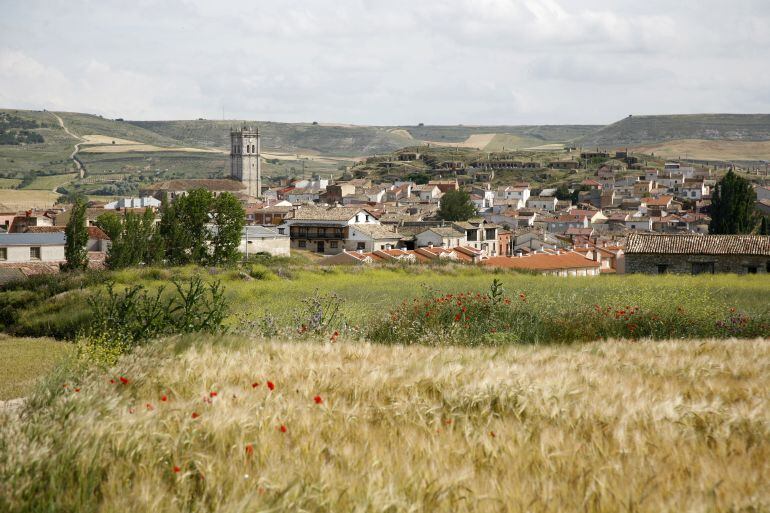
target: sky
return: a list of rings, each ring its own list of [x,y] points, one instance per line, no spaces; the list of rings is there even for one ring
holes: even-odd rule
[[[630,115],[717,112],[770,113],[770,0],[170,0],[166,1],[0,0],[0,108],[78,111],[137,120],[206,118],[389,125],[442,124],[606,124]]]

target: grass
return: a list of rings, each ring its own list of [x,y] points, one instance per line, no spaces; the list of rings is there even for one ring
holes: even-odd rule
[[[583,511],[588,512],[731,511],[764,511],[770,508],[770,422],[770,345],[767,340],[729,341],[606,342],[560,347],[476,348],[372,345],[361,343],[300,343],[220,337],[172,340],[155,344],[124,358],[114,369],[86,374],[57,374],[27,403],[22,423],[0,412],[0,509],[7,511],[366,511]]]
[[[72,345],[67,343],[48,339],[35,339],[0,337],[0,353],[4,356],[0,361],[0,401],[21,397],[31,393],[38,379],[46,374],[62,359],[72,352]]]
[[[465,266],[382,268],[317,268],[296,257],[290,260],[278,259],[266,267],[254,265],[258,279],[252,279],[238,270],[210,271],[196,268],[160,269],[130,269],[110,273],[81,287],[76,280],[66,295],[57,287],[55,296],[22,303],[11,317],[14,323],[6,328],[19,335],[71,337],[88,319],[85,297],[100,289],[108,279],[125,286],[140,284],[153,288],[166,284],[172,276],[185,277],[201,272],[210,280],[222,280],[231,306],[231,315],[226,323],[233,329],[242,329],[269,320],[285,330],[294,331],[307,320],[308,311],[303,301],[314,295],[327,296],[334,294],[341,303],[340,320],[353,329],[356,325],[363,331],[377,321],[388,318],[390,312],[402,302],[443,293],[487,293],[494,278],[501,280],[507,296],[515,297],[523,293],[527,298],[526,306],[528,314],[572,318],[582,312],[592,316],[596,304],[606,307],[621,308],[637,305],[643,312],[669,318],[680,316],[678,308],[684,309],[687,318],[699,322],[692,329],[702,329],[702,336],[710,335],[716,321],[730,314],[731,307],[751,317],[767,317],[770,303],[770,275],[632,276],[604,276],[594,279],[556,279],[552,277],[492,271]],[[0,292],[0,305],[11,299],[11,292]]]
[[[4,178],[0,178],[0,189],[12,189],[14,188],[20,184],[22,180],[20,179]]]
[[[23,189],[28,190],[40,190],[51,191],[70,182],[78,176],[77,174],[73,173],[71,174],[41,176],[36,178],[28,185]]]

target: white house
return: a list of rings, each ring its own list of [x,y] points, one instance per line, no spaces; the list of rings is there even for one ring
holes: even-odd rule
[[[61,231],[51,233],[20,233],[0,234],[0,262],[17,263],[44,262],[65,262],[65,234]]]
[[[555,196],[550,196],[546,197],[542,196],[530,196],[526,203],[527,208],[543,210],[551,212],[555,211],[557,206],[558,200]]]
[[[517,202],[513,205],[513,208],[524,208],[530,196],[530,190],[529,186],[522,186],[508,186],[500,187],[497,189],[495,197],[496,203],[500,202],[511,205],[511,201]]]
[[[467,243],[466,233],[457,230],[451,227],[431,227],[416,235],[415,244],[416,247],[427,247],[431,246],[449,248],[464,245]]]
[[[247,226],[243,228],[239,250],[246,258],[257,253],[268,253],[274,256],[290,256],[290,236],[281,234],[276,229],[260,226]]]
[[[147,207],[158,208],[161,206],[161,201],[151,196],[123,198],[116,201],[111,202],[104,205],[104,209],[114,210],[114,209],[137,208],[149,208]]]

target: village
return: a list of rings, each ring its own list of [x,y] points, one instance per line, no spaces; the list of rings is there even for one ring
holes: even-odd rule
[[[269,187],[262,187],[260,131],[245,127],[231,131],[231,178],[170,180],[153,184],[136,197],[87,204],[89,266],[102,266],[110,246],[109,238],[96,224],[103,212],[159,212],[162,197],[171,201],[195,189],[234,194],[243,205],[245,216],[240,251],[245,259],[260,252],[282,257],[298,251],[313,254],[318,265],[369,265],[381,263],[423,264],[453,262],[561,276],[592,276],[604,274],[679,272],[689,274],[728,272],[741,274],[770,272],[770,243],[761,235],[708,235],[710,197],[719,177],[716,168],[665,162],[661,168],[649,166],[626,150],[614,151],[565,149],[566,156],[547,162],[524,161],[500,154],[471,162],[430,160],[415,149],[406,148],[386,158],[373,157],[346,171],[340,179],[319,177],[281,180]],[[65,228],[70,217],[67,204],[58,208],[0,213],[0,270],[4,281],[56,270],[64,262]],[[521,180],[500,184],[499,175],[512,168],[536,177],[539,169],[567,170],[582,178],[566,186],[547,187]],[[472,203],[473,213],[461,219],[446,219],[441,210],[442,200],[462,192],[461,201]],[[754,184],[757,214],[770,214],[770,185]],[[406,174],[422,160],[430,161],[432,173]]]

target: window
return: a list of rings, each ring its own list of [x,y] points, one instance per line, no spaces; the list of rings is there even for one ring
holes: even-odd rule
[[[666,274],[668,266],[667,264],[658,264],[657,267],[657,274]]]
[[[750,274],[757,274],[758,270],[759,269],[755,266],[748,266],[747,269],[747,273]]]
[[[303,248],[307,247],[306,246],[306,242],[305,240],[302,240],[298,241],[298,247]]]
[[[41,248],[39,247],[30,247],[30,259],[33,260],[40,260],[41,258]]]
[[[330,247],[334,249],[338,248],[338,241],[330,241]]]
[[[0,248],[0,260],[7,260],[7,248]]]
[[[357,250],[364,250],[365,248],[365,242],[358,242],[357,245]]]

